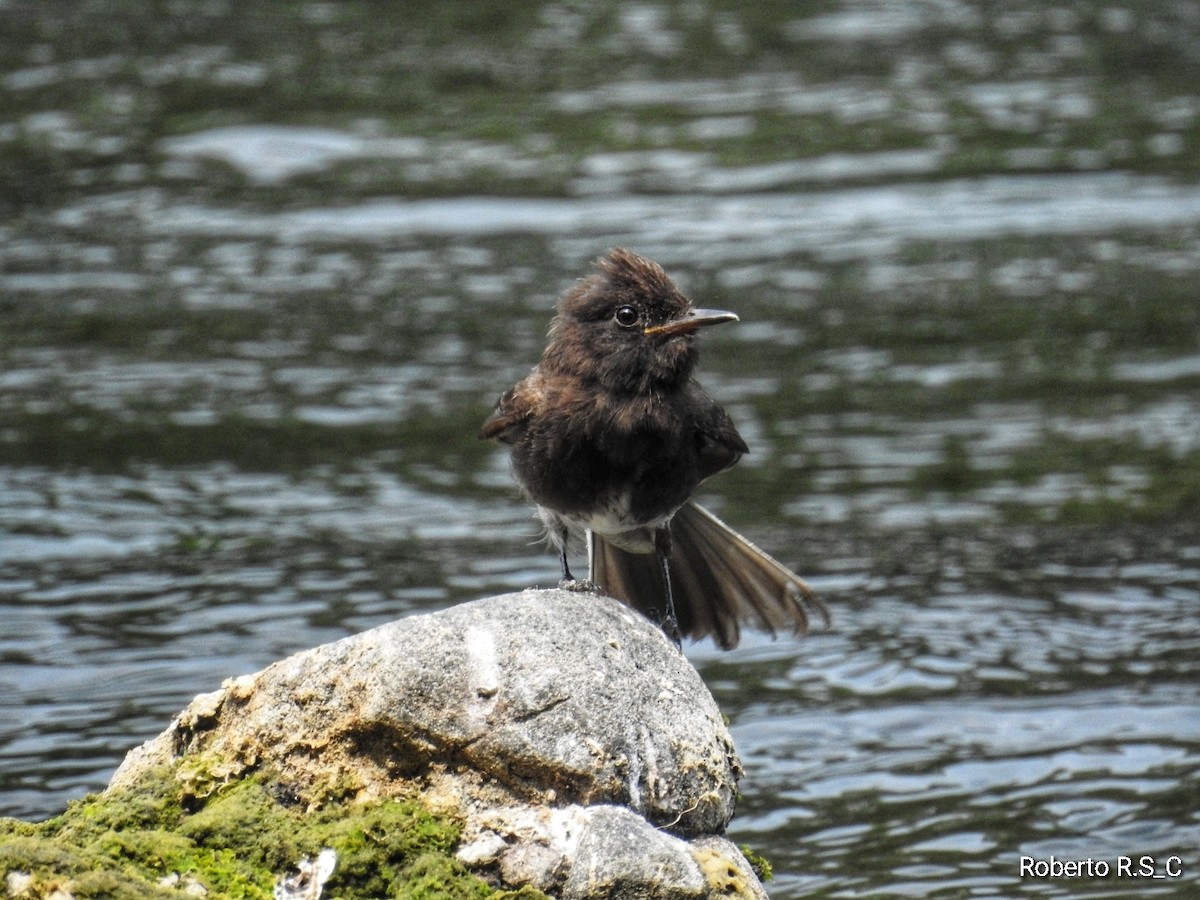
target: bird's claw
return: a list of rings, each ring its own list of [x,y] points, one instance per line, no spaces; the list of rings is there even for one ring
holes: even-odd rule
[[[682,652],[682,636],[676,619],[673,615],[668,615],[658,622],[659,627],[668,639],[672,642],[676,649]]]
[[[600,595],[604,593],[600,586],[591,580],[569,578],[560,580],[558,584],[558,589],[572,592],[589,593]]]

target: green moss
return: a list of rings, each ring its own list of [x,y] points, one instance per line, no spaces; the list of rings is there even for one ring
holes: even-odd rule
[[[326,887],[328,895],[347,899],[383,897],[430,898],[541,897],[540,891],[496,892],[452,857],[461,833],[455,820],[432,814],[416,800],[330,801],[313,810],[292,802],[293,793],[260,774],[215,788],[205,796],[198,796],[175,765],[166,767],[131,790],[91,796],[71,804],[63,814],[40,824],[0,819],[0,879],[11,872],[29,873],[33,880],[21,896],[41,899],[62,888],[78,897],[149,898],[180,896],[163,879],[193,880],[206,888],[208,898],[270,898],[275,880],[302,860],[327,847],[337,852],[337,866]],[[193,772],[199,763],[191,759],[185,767]]]
[[[462,879],[462,865],[444,856],[432,854],[424,854],[404,869],[394,883],[388,896],[414,900],[421,898],[438,898],[442,900],[465,900],[490,896],[493,892],[485,883],[477,879]]]
[[[333,847],[339,854],[338,868],[329,882],[331,891],[340,896],[394,896],[397,886],[410,885],[418,876],[429,882],[430,856],[441,863],[438,879],[444,885],[467,881],[447,889],[446,897],[487,896],[490,892],[484,883],[468,876],[464,867],[449,855],[459,838],[458,828],[451,823],[433,817],[417,803],[382,803],[362,809],[354,818],[326,812],[318,816],[312,827],[320,837],[322,845]],[[415,892],[412,896],[432,896]]]
[[[242,852],[260,861],[266,867],[281,871],[312,850],[294,829],[297,816],[271,798],[262,785],[250,779],[220,792],[206,805],[180,822],[178,832],[197,846],[213,848],[239,847]]]
[[[754,851],[750,846],[744,844],[740,846],[741,852],[755,873],[759,880],[765,883],[773,880],[773,867],[768,859]]]

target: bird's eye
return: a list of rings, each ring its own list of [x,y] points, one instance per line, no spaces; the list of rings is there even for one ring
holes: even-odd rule
[[[625,305],[618,308],[614,314],[614,319],[618,325],[626,328],[634,326],[638,323],[640,316],[636,308],[632,306]]]

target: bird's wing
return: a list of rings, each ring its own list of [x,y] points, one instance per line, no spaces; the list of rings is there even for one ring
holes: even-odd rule
[[[710,412],[697,430],[697,441],[701,481],[734,465],[749,449],[726,412],[718,404],[712,403]]]
[[[493,413],[482,425],[478,433],[480,439],[495,439],[505,443],[511,443],[518,439],[520,429],[536,411],[540,403],[541,392],[533,375],[512,387],[501,396]]]

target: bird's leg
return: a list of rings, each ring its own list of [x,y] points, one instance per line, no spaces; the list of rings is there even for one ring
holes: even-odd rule
[[[666,636],[674,643],[677,648],[681,648],[681,636],[674,602],[670,571],[671,535],[668,527],[661,527],[655,531],[654,538],[655,551],[661,570],[664,590],[665,610],[664,616],[659,624]]]
[[[568,546],[569,532],[567,526],[563,525],[558,527],[557,531],[561,572],[562,577],[558,585],[559,589],[578,592],[602,593],[598,586],[590,580],[577,580],[570,571],[568,559]]]
[[[566,525],[561,525],[558,530],[558,541],[561,572],[561,584],[570,583],[576,582],[569,568],[568,554],[567,550],[569,533]]]

